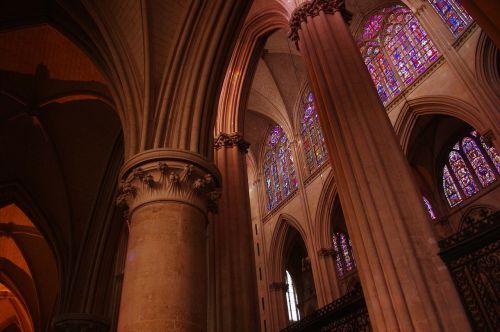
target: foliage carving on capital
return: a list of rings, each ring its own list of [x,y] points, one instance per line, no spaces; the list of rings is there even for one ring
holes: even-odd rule
[[[237,132],[229,134],[221,132],[214,140],[214,145],[215,149],[217,149],[236,146],[242,153],[247,153],[250,145],[249,143],[245,141],[242,134]]]
[[[120,183],[116,204],[131,211],[142,204],[155,201],[177,201],[187,203],[198,207],[203,210],[208,210],[212,212],[217,212],[217,202],[220,197],[220,190],[217,186],[216,182],[211,174],[205,173],[200,169],[188,163],[175,162],[170,164],[166,162],[162,161],[155,164],[151,163],[141,167],[134,168]]]
[[[322,11],[326,14],[333,14],[337,12],[340,12],[346,22],[350,21],[352,17],[352,13],[348,11],[345,7],[345,0],[313,0],[311,1],[307,1],[303,3],[296,8],[292,14],[290,21],[290,29],[289,38],[293,41],[297,43],[299,39],[299,31],[303,22],[306,22],[308,17],[313,17],[318,16]]]

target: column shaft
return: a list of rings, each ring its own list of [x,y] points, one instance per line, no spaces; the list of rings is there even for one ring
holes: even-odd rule
[[[216,149],[215,158],[216,164],[221,172],[224,189],[220,199],[220,209],[214,219],[214,258],[216,331],[220,332],[227,331],[258,331],[260,323],[259,319],[255,264],[249,201],[249,194],[245,154],[247,146],[240,134],[235,133],[231,134],[220,134],[216,139]]]
[[[213,166],[199,156],[192,153],[165,149],[148,151],[133,158],[123,167],[121,188],[118,203],[127,205],[129,212],[129,240],[125,268],[118,327],[118,331],[206,331],[207,327],[207,248],[206,237],[207,211],[211,201],[217,197],[218,172]]]
[[[319,114],[350,236],[355,250],[359,273],[372,324],[376,331],[469,331],[470,327],[449,274],[437,255],[438,250],[409,166],[398,142],[393,128],[381,103],[355,43],[341,15],[342,1],[315,0],[299,7],[292,18],[292,32],[304,57],[313,91],[318,101]]]

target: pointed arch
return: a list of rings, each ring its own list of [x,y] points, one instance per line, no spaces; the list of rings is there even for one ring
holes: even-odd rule
[[[314,229],[317,230],[313,235],[314,236],[313,240],[321,248],[327,248],[331,247],[331,240],[332,228],[331,217],[333,213],[335,205],[335,202],[338,198],[338,194],[336,184],[334,177],[333,170],[329,170],[318,201],[318,206],[314,220]]]
[[[244,132],[244,117],[248,96],[256,66],[267,35],[278,29],[288,29],[288,11],[283,5],[277,2],[268,2],[266,8],[253,8],[242,29],[238,37],[235,48],[226,72],[220,95],[215,125],[215,135],[221,132],[231,133],[232,132]]]
[[[283,279],[283,272],[285,268],[286,250],[286,242],[287,238],[291,232],[296,231],[300,236],[309,253],[311,249],[307,247],[307,236],[305,231],[298,221],[291,215],[284,213],[279,215],[271,239],[270,247],[269,251],[270,255],[269,259],[270,265],[270,280],[278,281]]]
[[[488,123],[487,119],[483,119],[481,113],[474,107],[470,104],[458,98],[446,96],[428,96],[414,99],[407,101],[400,112],[398,117],[395,122],[394,126],[396,133],[399,138],[404,153],[407,154],[411,135],[419,117],[426,115],[448,115],[459,119],[467,123],[481,132],[487,131],[488,127]]]

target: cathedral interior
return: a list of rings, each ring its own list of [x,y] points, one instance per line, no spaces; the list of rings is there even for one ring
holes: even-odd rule
[[[0,2],[0,308],[0,332],[147,331],[264,331],[500,331],[500,2],[484,0],[21,0]]]

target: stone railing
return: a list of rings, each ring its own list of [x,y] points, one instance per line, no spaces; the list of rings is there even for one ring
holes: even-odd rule
[[[295,323],[280,331],[282,332],[315,331],[356,331],[365,332],[372,331],[364,298],[361,288],[361,286],[322,308],[317,310]]]

